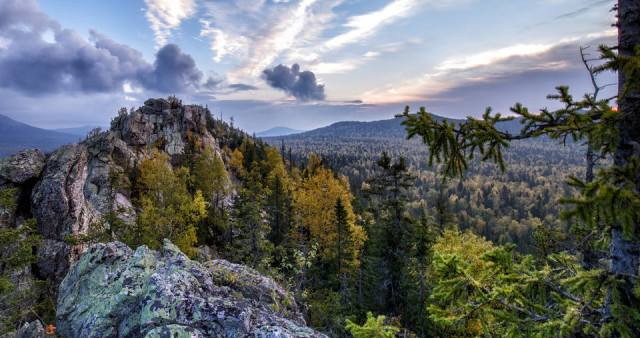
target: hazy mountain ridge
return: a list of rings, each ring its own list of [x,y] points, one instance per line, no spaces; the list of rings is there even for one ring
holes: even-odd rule
[[[268,137],[283,136],[305,132],[305,130],[302,130],[294,129],[286,127],[279,126],[257,133],[256,132],[256,137]]]
[[[103,131],[109,129],[109,127],[103,126],[98,126],[84,125],[84,126],[68,128],[61,128],[51,129],[52,131],[64,133],[68,134],[77,135],[83,137],[87,136],[88,133],[97,128],[99,128]]]
[[[286,140],[293,140],[313,138],[340,137],[359,139],[363,137],[368,138],[399,138],[406,139],[407,133],[404,126],[401,124],[403,120],[402,117],[382,120],[372,121],[345,121],[337,122],[327,126],[300,133],[293,135],[285,135],[276,138],[258,135],[271,144],[278,144],[282,139]],[[508,132],[516,135],[522,127],[520,122],[522,118],[515,118],[514,120],[500,123],[498,125],[498,130]],[[445,119],[449,122],[461,123],[466,120],[448,118],[436,115],[432,115],[436,121],[441,121]]]
[[[46,152],[51,151],[62,145],[78,141],[81,137],[76,135],[38,128],[16,121],[4,115],[0,114],[0,158],[2,158],[22,150],[37,148]]]

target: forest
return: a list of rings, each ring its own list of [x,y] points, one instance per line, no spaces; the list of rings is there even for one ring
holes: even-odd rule
[[[501,172],[496,164],[483,162],[478,159],[472,161],[463,179],[455,178],[443,183],[439,165],[429,166],[427,148],[417,139],[408,140],[400,118],[390,120],[367,122],[341,122],[309,132],[281,137],[263,138],[267,143],[280,146],[294,163],[306,163],[306,154],[313,153],[325,160],[326,164],[336,172],[348,177],[353,191],[360,203],[366,206],[368,202],[361,191],[368,178],[375,175],[377,168],[376,162],[384,151],[392,158],[404,157],[409,171],[413,176],[412,185],[406,192],[408,198],[407,209],[412,216],[419,217],[423,207],[432,215],[441,230],[454,225],[461,230],[472,229],[474,233],[498,244],[512,243],[517,244],[517,251],[524,253],[536,253],[535,244],[529,240],[540,224],[564,231],[568,230],[569,224],[558,219],[562,206],[554,202],[565,196],[572,196],[578,192],[565,182],[569,174],[584,177],[586,170],[586,147],[583,143],[571,141],[563,142],[546,138],[522,140],[513,143],[503,152],[507,171]],[[517,134],[522,127],[518,120],[498,123],[497,129]],[[443,117],[433,116],[441,121]],[[458,123],[463,121],[451,120]]]
[[[283,284],[303,307],[307,324],[331,336],[377,337],[486,336],[602,336],[631,337],[640,335],[640,288],[638,284],[640,197],[640,157],[638,133],[640,122],[640,48],[636,48],[639,14],[630,10],[631,1],[620,1],[620,47],[601,47],[604,65],[588,69],[591,75],[610,69],[622,75],[618,98],[599,98],[597,84],[591,94],[572,96],[569,89],[561,86],[550,97],[563,105],[559,110],[533,113],[516,103],[511,111],[519,119],[493,114],[489,108],[481,119],[449,120],[431,115],[423,108],[407,108],[396,119],[369,123],[342,123],[300,135],[262,141],[207,113],[207,130],[220,142],[220,156],[194,138],[177,158],[163,152],[163,144],[145,150],[150,155],[135,165],[109,174],[112,191],[130,190],[133,206],[104,213],[88,234],[67,238],[72,242],[94,243],[118,240],[132,247],[159,248],[166,237],[194,259],[202,245],[212,250],[213,256],[248,265]],[[38,240],[27,228],[1,230],[2,266],[21,268],[32,263]],[[0,292],[12,315],[2,315],[0,329],[7,329],[34,313],[51,316],[50,307],[26,299],[34,295],[14,293],[7,275],[0,279]],[[3,210],[16,208],[5,189],[0,197]]]

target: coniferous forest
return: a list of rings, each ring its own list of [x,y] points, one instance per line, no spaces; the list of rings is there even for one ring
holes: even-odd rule
[[[602,63],[587,70],[593,78],[598,72],[615,71],[621,76],[618,97],[600,98],[595,80],[593,93],[572,93],[570,88],[560,87],[548,98],[561,103],[561,109],[534,111],[515,103],[509,117],[487,110],[480,119],[448,120],[428,113],[425,108],[407,107],[391,120],[372,122],[345,122],[298,135],[257,139],[206,111],[206,129],[219,143],[219,153],[193,137],[179,156],[168,156],[162,139],[144,150],[145,159],[108,173],[113,200],[119,191],[128,191],[133,205],[104,212],[86,234],[67,237],[67,242],[88,244],[118,240],[133,248],[143,245],[158,250],[166,237],[194,260],[206,251],[208,258],[221,258],[251,267],[273,278],[295,297],[309,326],[332,337],[526,336],[600,336],[629,337],[640,336],[640,288],[638,284],[640,199],[640,88],[640,18],[636,1],[621,0],[618,5],[620,45],[600,48]],[[1,228],[0,328],[4,333],[35,317],[51,322],[56,308],[37,280],[29,293],[15,286],[14,272],[33,264],[41,240],[28,225],[19,229]],[[17,208],[12,189],[3,189],[0,199],[4,216]],[[180,99],[169,97],[172,107],[182,107]],[[87,140],[100,136],[97,130]]]

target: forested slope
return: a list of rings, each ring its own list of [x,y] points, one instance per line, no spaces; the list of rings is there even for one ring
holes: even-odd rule
[[[476,160],[471,163],[465,180],[453,179],[442,185],[438,167],[428,165],[428,152],[419,138],[406,140],[406,131],[401,124],[401,118],[370,122],[340,122],[304,133],[280,137],[262,138],[268,143],[290,152],[293,162],[299,164],[312,152],[325,159],[336,172],[346,175],[355,191],[360,191],[368,178],[374,176],[377,169],[376,162],[383,152],[387,152],[391,158],[405,157],[410,172],[416,176],[413,188],[409,189],[409,210],[417,216],[422,205],[426,206],[442,227],[457,225],[463,229],[468,228],[494,242],[502,244],[509,242],[516,243],[521,252],[533,252],[532,243],[529,239],[540,223],[565,228],[558,216],[561,205],[554,202],[560,198],[572,194],[572,189],[565,184],[568,175],[584,176],[586,147],[569,141],[566,145],[547,138],[532,139],[513,142],[504,155],[507,172],[501,173],[497,165]],[[517,134],[522,127],[519,119],[498,124],[499,130]],[[435,116],[438,121],[444,118]]]

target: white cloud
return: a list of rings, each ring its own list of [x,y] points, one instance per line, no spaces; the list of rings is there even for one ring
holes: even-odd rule
[[[216,53],[213,59],[214,61],[219,62],[227,55],[232,55],[235,57],[241,57],[246,54],[246,47],[248,44],[248,39],[243,36],[231,36],[220,29],[212,27],[211,22],[207,20],[200,20],[202,27],[200,34],[200,36],[207,37],[210,39],[210,50]]]
[[[270,66],[276,59],[284,54],[290,55],[305,56],[304,61],[312,62],[315,56],[312,52],[302,51],[302,47],[315,39],[326,26],[326,22],[332,18],[332,8],[344,0],[324,1],[320,2],[316,0],[302,0],[297,2],[291,1],[283,1],[251,7],[237,2],[225,3],[207,3],[203,5],[206,9],[206,17],[201,20],[202,26],[200,35],[210,39],[210,49],[215,53],[214,60],[222,61],[224,56],[231,55],[237,60],[237,68],[228,75],[231,81],[255,81],[266,67]]]
[[[146,12],[146,16],[151,25],[151,28],[155,34],[156,47],[161,47],[167,44],[169,38],[174,30],[179,27],[182,21],[189,18],[195,14],[196,10],[196,4],[194,0],[144,0],[147,6]]]
[[[593,33],[587,35],[587,38],[593,39],[597,39],[607,37],[617,37],[618,35],[618,30],[617,28],[613,28],[601,32]]]
[[[346,61],[344,62],[338,62],[326,63],[322,62],[317,64],[310,67],[310,70],[317,74],[328,74],[343,73],[350,70],[354,69],[357,65],[353,62]]]
[[[439,100],[438,95],[458,86],[475,82],[486,82],[529,71],[558,71],[577,66],[566,59],[562,51],[568,47],[572,50],[574,46],[589,39],[567,38],[551,44],[518,44],[493,50],[489,50],[466,57],[447,59],[434,68],[434,71],[425,73],[418,77],[388,84],[381,88],[371,90],[360,95],[365,102],[374,104],[400,102]]]
[[[515,45],[495,50],[487,51],[466,57],[447,60],[435,68],[440,71],[455,70],[461,70],[473,68],[480,66],[490,65],[505,59],[515,56],[525,56],[543,53],[549,51],[555,44],[518,44]]]
[[[418,6],[422,5],[425,1],[411,0],[395,0],[380,10],[361,15],[351,17],[345,26],[352,29],[343,34],[336,36],[325,43],[325,46],[330,49],[336,49],[371,36],[377,32],[383,26],[392,23],[401,18],[413,14]]]
[[[142,88],[137,87],[133,87],[131,83],[127,81],[126,80],[123,84],[123,92],[129,94],[134,93],[136,94],[141,93],[143,92]]]

